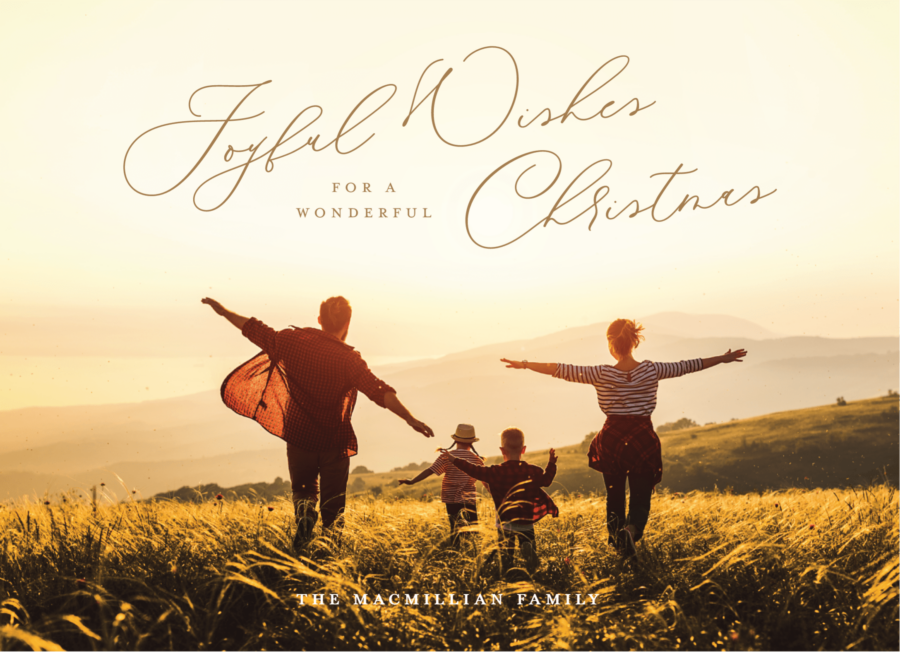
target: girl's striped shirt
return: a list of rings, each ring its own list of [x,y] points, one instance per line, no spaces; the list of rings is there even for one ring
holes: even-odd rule
[[[444,462],[440,456],[430,468],[432,472],[438,475],[444,474],[441,491],[441,502],[460,504],[475,503],[477,495],[475,490],[476,480],[452,464]],[[452,456],[464,460],[478,466],[484,466],[482,459],[468,449],[456,449],[448,452]]]
[[[663,363],[644,361],[629,372],[619,370],[610,365],[580,366],[559,363],[553,377],[572,382],[591,384],[595,387],[600,408],[607,415],[637,415],[650,416],[656,406],[657,398],[658,380],[673,378],[702,370],[702,358],[671,363]]]

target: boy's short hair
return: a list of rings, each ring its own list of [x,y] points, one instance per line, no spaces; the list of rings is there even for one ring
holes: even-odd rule
[[[521,451],[524,445],[524,434],[520,428],[510,427],[503,430],[500,434],[501,446],[512,451]]]

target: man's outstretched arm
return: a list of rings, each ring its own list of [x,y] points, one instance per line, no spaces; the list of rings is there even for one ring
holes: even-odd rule
[[[217,301],[208,297],[202,299],[201,302],[208,305],[219,315],[224,317],[238,329],[243,329],[244,325],[249,319],[228,310]]]
[[[388,392],[384,394],[384,405],[389,410],[405,421],[412,428],[426,437],[433,437],[434,434],[431,428],[422,422],[414,418],[411,414],[399,400],[395,392]]]

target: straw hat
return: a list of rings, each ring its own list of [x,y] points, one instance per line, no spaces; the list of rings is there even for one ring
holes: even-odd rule
[[[475,430],[473,426],[468,424],[458,424],[456,431],[451,437],[454,440],[461,443],[466,443],[471,444],[480,440],[475,435]]]

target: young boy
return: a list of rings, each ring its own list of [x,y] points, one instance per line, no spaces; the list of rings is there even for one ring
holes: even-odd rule
[[[557,457],[553,448],[549,452],[549,461],[545,470],[520,460],[526,449],[523,432],[517,428],[507,428],[501,434],[501,450],[504,460],[503,464],[486,467],[479,467],[464,460],[444,454],[452,464],[473,478],[488,483],[497,511],[498,519],[498,533],[500,548],[506,566],[511,559],[516,539],[529,568],[535,567],[537,563],[537,554],[534,523],[547,514],[558,517],[558,509],[550,497],[540,488],[549,486],[555,477]]]
[[[441,492],[441,500],[445,503],[450,524],[451,537],[450,542],[452,548],[460,547],[461,526],[467,528],[477,524],[476,491],[475,486],[476,480],[455,467],[452,463],[448,462],[444,453],[448,453],[451,458],[465,460],[476,466],[484,467],[483,461],[474,449],[474,443],[480,440],[475,435],[475,428],[468,424],[459,424],[456,431],[451,437],[455,443],[456,451],[440,449],[443,453],[430,468],[426,469],[413,479],[399,479],[398,484],[413,485],[435,474],[439,475],[444,474]]]

